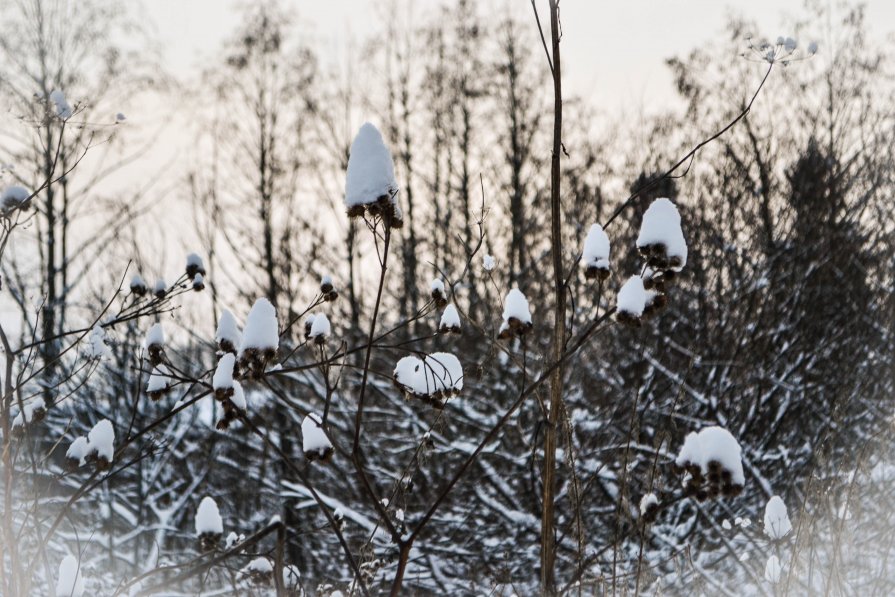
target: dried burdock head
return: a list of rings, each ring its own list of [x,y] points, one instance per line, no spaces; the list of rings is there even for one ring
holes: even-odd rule
[[[454,325],[449,326],[444,324],[439,327],[439,333],[445,334],[462,335],[462,331],[460,326]]]
[[[642,318],[644,319],[648,319],[652,317],[667,306],[667,296],[663,294],[654,293],[650,298],[646,305],[645,305]]]
[[[227,401],[234,395],[234,390],[233,386],[228,388],[218,388],[214,390],[214,395],[215,399],[221,402]]]
[[[277,353],[276,349],[272,348],[259,349],[257,348],[247,348],[243,350],[241,358],[237,361],[237,365],[242,373],[243,379],[257,380],[262,378],[267,367],[275,360]]]
[[[431,297],[435,302],[436,306],[439,308],[443,308],[447,306],[448,300],[443,290],[439,288],[433,288],[431,291]]]
[[[207,532],[199,535],[198,540],[200,550],[204,552],[214,550],[219,544],[222,537],[221,533],[215,533]]]
[[[334,290],[334,287],[331,280],[329,276],[325,276],[321,282],[320,289],[321,293],[325,295],[330,292]]]
[[[166,297],[167,293],[167,289],[163,288],[156,288],[154,291],[154,296],[158,299],[163,299]]]
[[[310,462],[326,463],[330,458],[334,452],[334,448],[331,446],[324,446],[326,447],[321,447],[315,450],[309,450],[304,452],[306,459]]]
[[[225,407],[223,410],[221,417],[216,424],[216,429],[223,431],[228,430],[232,422],[233,422],[238,418],[238,414],[234,407],[229,409]],[[226,405],[228,401],[224,403]]]
[[[722,492],[725,497],[733,498],[737,496],[741,493],[745,486],[739,484],[733,483],[725,483],[722,487]]]
[[[600,267],[591,265],[585,268],[585,278],[589,280],[596,280],[603,281],[607,280],[610,274],[610,269],[607,267]]]
[[[66,457],[65,462],[65,466],[66,470],[70,472],[74,472],[78,470],[81,465],[81,461],[80,458]]]
[[[237,350],[236,346],[228,339],[221,338],[218,345],[221,353],[229,353],[236,354]]]
[[[193,290],[197,292],[201,291],[205,289],[204,277],[201,273],[197,273],[193,278],[192,282],[192,286]]]
[[[111,467],[111,463],[108,459],[103,456],[98,455],[96,452],[92,452],[86,456],[86,462],[93,464],[98,471],[108,471]]]
[[[198,274],[202,276],[206,276],[206,271],[203,263],[200,257],[194,253],[189,255],[188,254],[186,268],[185,270],[188,277],[193,279]]]
[[[363,217],[365,213],[365,205],[361,204],[356,204],[347,208],[347,214],[349,218],[356,218]]]
[[[330,302],[335,301],[338,297],[338,292],[335,290],[331,290],[324,295],[324,299],[326,302]]]
[[[650,502],[645,505],[641,515],[641,519],[643,522],[648,524],[654,522],[657,518],[660,511],[660,507],[658,502]]]
[[[404,222],[403,213],[397,203],[393,203],[393,206],[391,214],[388,219],[388,224],[391,228],[395,229],[399,229],[403,228]]]
[[[313,323],[313,314],[305,320],[304,327],[304,335],[306,340],[310,340]]]
[[[708,492],[703,488],[699,488],[696,493],[695,496],[696,499],[701,502],[706,501],[707,498],[708,500]]]
[[[252,568],[250,567],[246,572],[247,577],[252,584],[258,587],[269,587],[273,580],[273,573],[272,569],[264,569]]]
[[[499,330],[498,335],[498,339],[503,340],[511,340],[514,336],[513,332],[510,329],[506,322],[503,322]]]
[[[157,366],[162,363],[164,355],[164,348],[163,344],[154,343],[147,346],[147,354],[148,360],[153,367]]]
[[[319,346],[323,346],[326,342],[326,335],[322,334],[315,336],[314,339],[314,343]]]
[[[524,335],[533,328],[533,324],[530,322],[525,322],[515,317],[509,317],[507,321],[507,326],[513,334],[520,337]]]
[[[638,328],[642,326],[642,318],[635,315],[626,311],[618,311],[616,314],[616,320],[620,323],[627,326],[634,328]]]
[[[158,390],[148,391],[147,394],[150,399],[154,402],[158,401],[164,396],[168,393],[168,387]]]

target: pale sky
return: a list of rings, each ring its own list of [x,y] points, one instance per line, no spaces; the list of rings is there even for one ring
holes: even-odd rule
[[[587,97],[597,107],[611,110],[632,105],[650,107],[657,96],[669,96],[671,80],[663,60],[682,54],[720,34],[728,15],[735,14],[757,22],[759,29],[755,36],[775,37],[791,34],[786,25],[803,13],[804,0],[563,0],[560,5],[563,29],[564,85],[571,94]],[[233,0],[147,0],[145,7],[163,48],[166,68],[175,75],[188,76],[194,67],[210,57],[239,22],[241,2]],[[301,32],[312,36],[314,49],[326,49],[331,56],[338,56],[348,47],[382,28],[387,3],[381,0],[287,0],[286,4],[297,13]],[[872,38],[881,39],[895,31],[895,0],[870,0],[866,3]],[[480,6],[506,6],[518,11],[521,18],[534,24],[530,0],[480,0]],[[444,0],[401,0],[399,6],[410,7],[417,19],[426,20]],[[537,0],[543,20],[547,17],[546,0]]]

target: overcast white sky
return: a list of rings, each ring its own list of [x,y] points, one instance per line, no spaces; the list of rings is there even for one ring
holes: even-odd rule
[[[786,24],[803,12],[804,0],[562,0],[561,5],[565,86],[570,93],[589,97],[593,105],[610,110],[635,104],[649,107],[657,96],[667,96],[672,82],[663,61],[668,57],[684,53],[720,33],[728,14],[740,15],[759,23],[758,35],[774,36],[788,34]],[[175,75],[187,76],[203,57],[209,58],[239,22],[241,1],[235,0],[146,0],[145,6],[165,53],[166,68]],[[299,17],[301,30],[314,37],[314,46],[329,48],[332,55],[340,55],[351,42],[363,39],[380,28],[386,16],[384,7],[391,3],[381,0],[285,0]],[[895,0],[870,0],[866,3],[872,36],[881,39],[895,30]],[[443,0],[399,0],[399,6],[409,7],[422,21],[441,4]],[[533,23],[530,0],[480,0],[483,6],[491,3],[505,5]],[[546,0],[538,0],[542,15],[546,15]]]

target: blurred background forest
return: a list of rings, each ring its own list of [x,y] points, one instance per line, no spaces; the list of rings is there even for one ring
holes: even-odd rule
[[[125,2],[6,0],[0,4],[0,181],[36,188],[51,172],[78,166],[33,201],[31,218],[4,250],[2,265],[2,324],[18,342],[89,324],[131,273],[174,280],[190,250],[205,258],[207,289],[178,298],[178,308],[158,316],[169,334],[167,357],[186,370],[207,371],[216,365],[214,334],[224,307],[243,319],[256,298],[268,297],[283,323],[297,320],[318,295],[321,276],[331,275],[340,297],[324,306],[334,328],[330,349],[364,343],[379,275],[375,245],[362,223],[343,216],[344,177],[351,140],[364,119],[378,123],[394,158],[405,225],[395,232],[382,306],[382,329],[411,320],[374,354],[364,443],[371,477],[394,510],[412,520],[517,396],[523,377],[518,362],[493,349],[506,289],[518,285],[532,305],[536,328],[517,352],[536,367],[550,346],[549,205],[552,110],[550,71],[528,2],[513,10],[461,0],[413,20],[370,25],[356,54],[339,69],[321,67],[322,48],[309,43],[288,2],[247,4],[238,26],[193,80],[179,81],[159,69],[151,36]],[[655,197],[670,197],[678,204],[691,253],[666,312],[640,329],[609,326],[568,365],[558,461],[557,543],[559,587],[602,593],[807,594],[895,594],[893,359],[895,260],[895,105],[892,45],[871,38],[860,4],[810,2],[784,33],[821,47],[813,59],[775,68],[746,120],[699,153],[684,177],[665,181],[626,209],[612,232],[614,277],[597,286],[575,268],[569,280],[568,326],[580,330],[638,264],[634,243],[642,213]],[[49,544],[50,562],[35,563],[36,578],[53,577],[58,559],[77,550],[94,595],[112,594],[119,581],[197,550],[192,519],[203,495],[216,497],[227,532],[250,534],[278,514],[287,523],[286,560],[299,569],[306,592],[345,590],[353,576],[320,509],[279,453],[301,458],[300,421],[331,397],[330,433],[350,443],[362,356],[358,351],[337,373],[309,365],[247,388],[250,418],[272,438],[277,451],[240,425],[218,432],[216,404],[202,401],[146,435],[123,468],[78,501]],[[733,17],[687,54],[665,58],[674,80],[665,111],[626,119],[599,112],[589,97],[565,97],[563,191],[565,262],[572,265],[592,222],[602,222],[639,186],[744,110],[768,66],[742,58],[749,37],[777,36]],[[531,399],[480,456],[428,527],[408,565],[405,590],[429,594],[530,594],[538,590],[542,405]],[[97,363],[50,340],[35,358],[53,362],[32,388],[52,406],[15,444],[18,480],[1,503],[42,504],[15,512],[45,526],[83,481],[83,473],[64,473],[64,446],[105,417],[121,430],[144,428],[189,390],[149,402],[141,342],[150,322],[136,319],[108,330],[112,357]],[[735,499],[712,502],[678,501],[647,528],[638,522],[640,498],[678,483],[668,465],[688,431],[708,424],[726,426],[742,444],[746,489]],[[397,562],[395,551],[339,450],[330,463],[310,471],[326,504],[344,514],[343,528],[373,589],[385,585]],[[464,361],[465,391],[441,412],[407,400],[391,385],[393,365],[411,340],[419,351],[451,350]],[[470,321],[459,338],[436,334],[439,311],[427,310],[431,278],[456,279],[480,236],[497,266],[488,272],[478,256],[453,296]],[[151,95],[160,109],[192,108],[179,133],[194,139],[193,150],[171,162],[140,163],[165,137],[126,108]],[[760,529],[764,506],[774,493],[785,498],[795,530],[785,541],[770,543]],[[61,87],[78,113],[67,125],[39,126],[48,94]],[[313,365],[317,356],[297,326],[285,329],[280,350]],[[775,552],[786,564],[785,586],[765,582],[765,562]],[[242,564],[241,560],[205,579],[210,595]],[[19,536],[21,549],[41,541],[38,533]]]

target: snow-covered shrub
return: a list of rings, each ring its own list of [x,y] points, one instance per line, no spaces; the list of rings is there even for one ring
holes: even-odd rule
[[[223,521],[217,504],[215,500],[208,495],[202,499],[196,512],[195,521],[195,528],[201,551],[208,551],[214,549],[219,543],[223,534]]]
[[[305,456],[309,461],[326,461],[333,452],[333,446],[324,430],[321,418],[314,413],[309,413],[304,419],[301,425],[302,437],[302,449]]]
[[[279,345],[279,334],[276,310],[267,298],[258,298],[249,313],[242,336],[238,355],[240,372],[251,379],[259,379],[263,374],[266,366],[275,359]]]
[[[413,356],[404,357],[397,362],[394,372],[394,383],[409,398],[417,398],[439,409],[443,408],[447,400],[461,391],[463,386],[463,373],[462,366],[457,357],[449,353],[437,352],[427,356],[423,359]]]
[[[367,213],[372,216],[381,216],[388,222],[394,219],[400,222],[402,218],[397,203],[398,186],[395,180],[392,157],[378,129],[368,121],[360,128],[350,148],[346,180],[345,203],[349,218],[360,217]]]
[[[503,321],[499,331],[498,337],[502,339],[507,339],[516,336],[522,336],[530,330],[533,326],[529,304],[527,299],[523,293],[517,288],[512,288],[505,298],[503,314]]]
[[[765,509],[764,520],[764,533],[771,539],[775,541],[779,540],[783,538],[792,531],[792,527],[785,504],[780,496],[774,495],[768,501]]]
[[[685,472],[684,483],[686,493],[700,500],[713,499],[719,496],[734,497],[742,491],[745,481],[742,465],[741,448],[739,444],[729,431],[718,426],[711,426],[687,435],[675,462],[675,466],[678,471]]]
[[[588,279],[598,279],[602,281],[608,278],[610,271],[610,241],[607,234],[599,224],[593,224],[589,230],[584,242],[584,246],[582,252],[582,263],[585,269],[585,277]]]
[[[439,332],[445,334],[461,334],[461,321],[459,313],[455,305],[452,303],[447,305],[444,310],[440,320],[439,328]]]

